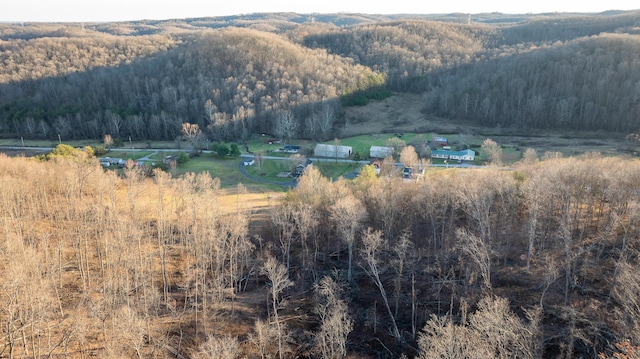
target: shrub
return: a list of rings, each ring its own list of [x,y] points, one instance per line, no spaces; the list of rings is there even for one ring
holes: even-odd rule
[[[185,152],[180,152],[180,153],[176,161],[179,164],[184,164],[188,162],[190,158],[188,154]]]
[[[234,156],[236,157],[240,155],[240,149],[238,145],[234,143],[229,146],[229,155]]]

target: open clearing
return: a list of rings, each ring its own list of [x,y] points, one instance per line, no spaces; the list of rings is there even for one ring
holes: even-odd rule
[[[550,132],[539,130],[527,130],[528,136],[522,136],[517,133],[522,130],[503,128],[493,128],[481,127],[462,121],[444,119],[424,114],[424,102],[422,94],[401,93],[393,95],[381,101],[373,101],[365,106],[346,108],[344,114],[346,122],[341,131],[341,137],[346,138],[359,135],[407,133],[432,133],[446,136],[451,141],[459,140],[462,136],[462,141],[474,147],[479,147],[484,139],[491,138],[501,145],[522,149],[533,148],[541,155],[548,151],[561,152],[565,156],[580,155],[587,152],[599,152],[605,155],[628,155],[637,156],[638,147],[625,141],[626,134],[617,135],[606,133],[569,131],[565,132]]]

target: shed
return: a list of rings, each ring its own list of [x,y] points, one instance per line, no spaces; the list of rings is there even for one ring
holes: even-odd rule
[[[319,157],[347,158],[352,154],[352,146],[345,146],[325,144],[317,144],[314,150],[314,156]]]
[[[436,137],[432,140],[439,146],[445,146],[449,143],[448,142],[447,138],[440,136]]]
[[[391,147],[383,146],[371,146],[370,148],[370,152],[369,157],[374,158],[385,158],[392,155],[394,151],[395,150]]]
[[[243,157],[243,165],[246,166],[250,166],[254,165],[255,161],[255,157],[251,157],[247,156],[248,157]]]

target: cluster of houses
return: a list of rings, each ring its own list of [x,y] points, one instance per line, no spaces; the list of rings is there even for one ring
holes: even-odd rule
[[[445,137],[436,137],[433,141],[439,149],[433,149],[431,152],[431,158],[434,159],[455,160],[461,162],[463,161],[470,162],[475,160],[475,151],[470,149],[459,151],[451,150],[447,140]],[[314,156],[317,157],[344,158],[349,158],[352,154],[352,146],[346,146],[326,144],[317,144],[314,150]],[[372,158],[385,158],[394,154],[394,150],[392,147],[384,146],[370,146],[369,157]]]
[[[464,161],[468,161],[470,162],[475,160],[475,151],[469,149],[458,151],[453,151],[449,145],[447,138],[443,137],[435,137],[433,140],[436,146],[442,149],[432,149],[431,154],[431,158],[434,159],[454,160],[460,163]]]
[[[439,136],[433,138],[432,145],[431,158],[438,159],[464,161],[474,161],[475,157],[475,152],[469,149],[461,151],[451,150],[446,137]],[[347,146],[331,144],[318,144],[314,147],[313,157],[323,157],[345,159],[349,158],[353,154],[353,150],[351,146]],[[385,158],[393,154],[394,150],[392,147],[384,146],[370,146],[369,158]],[[278,152],[291,153],[299,153],[303,147],[296,145],[285,145],[277,150]],[[273,138],[267,138],[264,143],[273,144],[281,144],[281,141]]]
[[[475,151],[470,149],[458,151],[451,150],[449,146],[442,146],[441,149],[433,149],[431,152],[431,158],[433,159],[456,160],[460,162],[463,161],[471,162],[475,160]],[[314,157],[350,158],[352,152],[352,147],[326,144],[318,144],[314,150]],[[392,147],[382,146],[370,146],[369,158],[384,158],[393,155],[394,150]]]
[[[443,137],[434,137],[432,143],[431,158],[445,160],[445,162],[454,161],[458,163],[475,161],[476,152],[470,149],[455,151],[449,146],[447,138]],[[347,159],[353,155],[353,147],[334,144],[317,144],[314,149],[313,156],[318,157],[342,159]],[[371,163],[376,169],[376,174],[380,172],[381,159],[394,155],[394,148],[387,146],[370,146],[369,154],[369,158],[375,159]],[[423,174],[424,170],[418,171],[412,168],[403,168],[403,176],[406,180],[418,178]],[[302,146],[292,145],[285,145],[277,152],[292,153],[298,153],[302,150]],[[308,160],[307,163],[299,165],[294,172],[297,176],[301,175],[304,169],[312,162]],[[250,166],[254,164],[253,158],[247,158],[243,161],[245,166]],[[270,139],[265,140],[265,143],[272,144],[279,144],[280,140]]]

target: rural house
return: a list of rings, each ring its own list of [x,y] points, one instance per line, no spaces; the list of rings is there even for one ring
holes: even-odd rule
[[[255,157],[251,157],[248,156],[244,157],[243,158],[243,165],[246,166],[251,166],[255,164]]]
[[[431,158],[442,159],[446,159],[466,161],[473,161],[475,158],[475,151],[469,149],[461,151],[441,150],[431,150]]]
[[[305,162],[297,165],[294,172],[294,177],[298,177],[302,175],[308,166],[312,165],[312,161],[309,159],[308,158]]]

